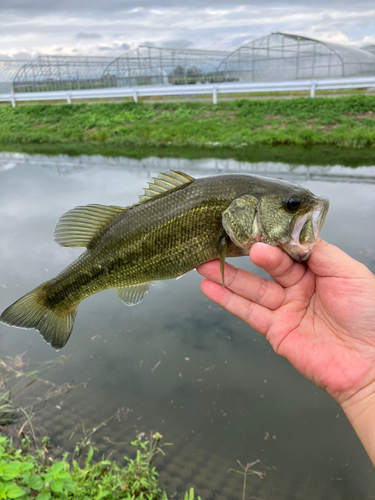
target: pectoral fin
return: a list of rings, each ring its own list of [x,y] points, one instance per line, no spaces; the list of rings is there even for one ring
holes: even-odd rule
[[[220,261],[220,268],[222,279],[222,285],[223,289],[225,287],[224,278],[224,272],[225,260],[227,252],[228,244],[229,244],[228,237],[223,237],[220,241],[219,245]]]
[[[145,295],[149,291],[150,282],[132,286],[124,287],[119,287],[115,288],[115,290],[120,299],[125,305],[130,306],[136,305],[142,301]]]

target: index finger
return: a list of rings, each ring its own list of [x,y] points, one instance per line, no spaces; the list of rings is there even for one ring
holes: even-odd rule
[[[277,284],[269,280],[256,275],[250,272],[233,266],[225,262],[225,287],[229,289],[236,294],[242,297],[272,310],[277,309],[282,303],[285,296],[285,292],[283,288]],[[223,283],[220,268],[220,260],[214,260],[197,267],[197,272],[202,275],[219,284]]]
[[[305,274],[307,269],[305,265],[297,262],[279,248],[268,245],[264,243],[257,242],[250,248],[250,258],[255,265],[265,270],[272,278],[275,282],[286,288],[294,285],[300,281]]]

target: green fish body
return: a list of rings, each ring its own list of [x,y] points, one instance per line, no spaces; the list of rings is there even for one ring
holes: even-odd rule
[[[149,185],[139,203],[127,208],[97,205],[76,208],[68,212],[60,219],[55,232],[55,239],[61,245],[71,247],[85,247],[86,251],[60,274],[23,297],[6,309],[0,317],[1,321],[12,326],[38,329],[46,341],[56,349],[63,347],[71,334],[78,305],[85,297],[113,287],[126,305],[135,305],[141,301],[152,282],[179,277],[200,264],[220,257],[223,271],[225,258],[248,254],[249,249],[256,240],[281,247],[297,260],[304,261],[308,258],[328,209],[328,200],[316,197],[307,190],[292,183],[249,175],[223,175],[199,179],[195,179],[180,172],[170,171]]]

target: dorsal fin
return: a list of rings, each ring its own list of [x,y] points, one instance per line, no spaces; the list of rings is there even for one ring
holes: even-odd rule
[[[95,236],[106,226],[121,213],[126,210],[132,209],[140,204],[145,203],[154,197],[159,196],[176,189],[191,184],[195,179],[188,175],[178,171],[170,170],[170,174],[160,173],[160,178],[153,178],[153,182],[149,184],[149,189],[144,189],[145,195],[139,196],[140,202],[128,207],[107,206],[103,205],[93,204],[77,207],[69,211],[61,217],[57,225],[54,236],[56,242],[62,246],[68,247],[87,248]]]
[[[153,178],[153,182],[149,183],[149,188],[144,189],[145,195],[139,196],[140,202],[146,202],[151,199],[172,190],[186,186],[192,183],[195,179],[188,175],[178,171],[170,170],[170,174],[160,173],[160,178]]]
[[[86,206],[79,206],[69,211],[62,216],[57,224],[54,236],[55,241],[62,246],[68,247],[87,248],[94,237],[107,225],[121,213],[128,209],[123,207],[99,205],[97,204],[91,204]]]

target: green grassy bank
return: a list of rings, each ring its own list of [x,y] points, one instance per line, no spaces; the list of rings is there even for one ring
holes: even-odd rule
[[[242,100],[213,104],[197,102],[183,103],[157,103],[151,104],[137,103],[61,105],[57,106],[47,105],[19,106],[14,109],[9,106],[0,107],[0,145],[41,143],[48,144],[103,144],[114,147],[141,148],[177,147],[222,148],[242,148],[261,144],[272,145],[326,145],[350,148],[375,147],[375,96],[352,96],[335,98],[248,101]]]

